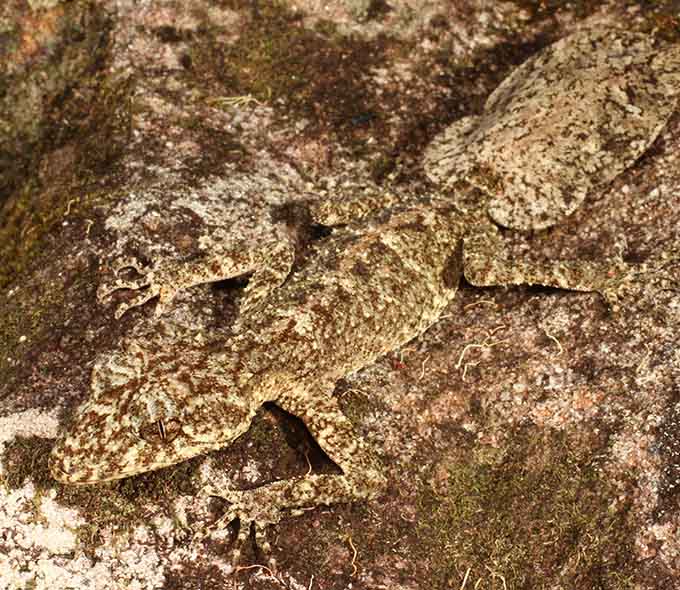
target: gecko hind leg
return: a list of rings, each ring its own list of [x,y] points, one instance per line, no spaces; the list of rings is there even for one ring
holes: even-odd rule
[[[310,432],[325,453],[342,470],[343,474],[309,474],[266,484],[254,489],[239,490],[207,488],[202,492],[226,500],[230,505],[224,515],[213,526],[218,527],[239,519],[240,529],[234,549],[236,559],[240,559],[240,550],[250,531],[251,525],[255,527],[255,536],[259,549],[264,550],[267,544],[262,542],[264,531],[271,525],[275,525],[286,516],[303,514],[305,510],[320,506],[373,498],[383,491],[386,480],[367,443],[356,434],[350,421],[342,412],[336,399],[330,392],[332,387],[319,390],[318,385],[304,388],[305,395],[275,400],[276,405],[302,419]]]
[[[466,238],[464,244],[464,276],[472,285],[483,287],[489,286],[538,285],[567,290],[599,293],[612,310],[617,310],[622,300],[629,295],[631,284],[647,271],[645,265],[635,265],[626,263],[620,257],[600,261],[578,260],[557,260],[540,263],[535,263],[509,258],[504,251],[502,241],[496,231],[472,235]]]

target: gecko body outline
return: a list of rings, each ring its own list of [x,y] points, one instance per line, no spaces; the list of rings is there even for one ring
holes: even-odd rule
[[[223,520],[241,519],[240,545],[252,525],[261,544],[266,526],[278,522],[284,513],[306,507],[377,496],[386,482],[370,450],[341,411],[332,391],[336,380],[367,365],[427,330],[455,295],[461,275],[476,286],[536,284],[600,293],[613,306],[645,269],[614,261],[554,261],[542,266],[504,258],[498,232],[488,213],[511,227],[544,227],[571,209],[553,194],[528,213],[516,199],[504,210],[496,195],[471,187],[480,169],[468,164],[460,179],[468,186],[450,185],[459,196],[416,197],[403,205],[389,193],[350,196],[330,203],[317,203],[313,212],[316,222],[331,226],[351,222],[320,245],[309,265],[291,275],[292,247],[284,243],[268,243],[256,249],[239,248],[191,263],[163,263],[146,270],[133,261],[121,261],[121,266],[135,266],[142,276],[103,283],[98,294],[102,301],[119,288],[138,292],[116,315],[158,296],[157,313],[165,312],[178,291],[198,284],[254,272],[243,300],[237,335],[216,353],[214,344],[187,347],[182,357],[139,349],[122,358],[114,370],[93,374],[93,394],[51,453],[51,470],[56,479],[70,483],[95,483],[160,468],[230,444],[247,429],[258,407],[270,401],[302,419],[324,451],[343,470],[341,475],[316,474],[274,482],[252,490],[211,490],[231,503]],[[433,179],[452,178],[451,159],[459,154],[460,136],[473,134],[470,120],[450,127],[459,139],[434,141],[425,158]],[[662,127],[655,123],[656,132],[646,131],[645,142],[636,147],[641,154]],[[363,329],[375,317],[381,317],[383,329]],[[666,121],[673,109],[669,107],[651,118]],[[631,157],[628,152],[614,168],[626,167]],[[669,60],[676,64],[677,48]]]

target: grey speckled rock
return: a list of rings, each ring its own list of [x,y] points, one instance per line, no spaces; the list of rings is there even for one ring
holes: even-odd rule
[[[521,65],[489,96],[482,114],[458,120],[430,145],[425,156],[425,168],[432,179],[446,186],[463,179],[491,194],[492,198],[489,213],[498,224],[519,229],[538,229],[551,226],[577,208],[592,188],[610,181],[640,156],[654,140],[674,110],[680,88],[680,45],[660,50],[649,36],[611,29],[583,31],[560,40]]]

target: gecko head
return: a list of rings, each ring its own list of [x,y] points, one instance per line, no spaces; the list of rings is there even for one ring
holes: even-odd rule
[[[89,484],[118,479],[168,466],[228,444],[247,429],[252,415],[245,405],[213,381],[201,378],[199,368],[195,372],[184,364],[186,359],[174,360],[168,355],[167,361],[162,358],[151,364],[112,374],[109,366],[94,367],[91,398],[79,409],[66,433],[56,442],[50,457],[50,470],[53,477],[60,482],[74,484]]]

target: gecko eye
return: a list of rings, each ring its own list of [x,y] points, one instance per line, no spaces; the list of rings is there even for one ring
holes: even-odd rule
[[[159,419],[152,422],[148,422],[142,425],[136,433],[140,438],[153,445],[168,444],[174,440],[181,430],[181,424],[179,420],[173,418],[168,420]]]

